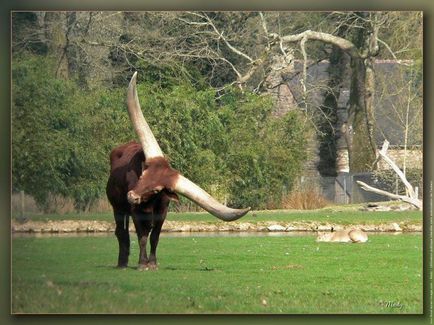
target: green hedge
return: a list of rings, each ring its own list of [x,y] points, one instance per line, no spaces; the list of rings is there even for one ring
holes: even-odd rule
[[[216,196],[234,206],[250,206],[254,208],[262,208],[280,200],[283,187],[290,188],[305,158],[304,145],[304,132],[300,118],[294,111],[280,118],[272,117],[272,101],[267,97],[231,89],[223,96],[217,100],[215,90],[204,87],[198,88],[182,78],[174,79],[172,84],[151,82],[144,73],[139,77],[138,92],[144,114],[163,150],[170,159],[172,166]],[[121,88],[95,88],[91,90],[81,89],[76,81],[55,79],[54,73],[55,62],[49,58],[29,56],[15,59],[12,68],[12,174],[14,190],[23,190],[34,197],[41,208],[48,210],[49,193],[74,198],[78,210],[83,210],[95,200],[104,195],[105,185],[109,171],[109,154],[112,147],[136,138],[125,107],[126,86]]]

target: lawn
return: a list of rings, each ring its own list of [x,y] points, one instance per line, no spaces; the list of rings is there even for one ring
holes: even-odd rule
[[[129,268],[125,270],[114,269],[117,255],[117,243],[114,235],[103,237],[82,237],[12,238],[12,313],[297,313],[422,313],[422,236],[418,234],[403,234],[399,235],[371,235],[368,244],[315,243],[315,236],[289,237],[285,236],[209,237],[196,236],[180,237],[162,236],[159,247],[159,271],[139,271],[135,268],[138,255],[137,237],[132,237],[132,249]]]
[[[237,221],[244,222],[261,222],[265,221],[286,222],[308,222],[335,223],[344,225],[355,224],[379,224],[393,222],[405,222],[409,224],[422,224],[422,211],[390,211],[374,212],[360,211],[361,205],[350,205],[348,206],[339,206],[331,207],[315,210],[280,210],[252,211]],[[29,215],[30,220],[38,221],[59,220],[86,220],[113,221],[113,217],[112,213],[89,213],[87,214],[66,214],[62,215],[56,214],[37,214]],[[218,219],[205,212],[187,213],[178,213],[170,212],[166,219],[170,221],[184,221],[193,222],[197,221],[213,223],[219,222]]]

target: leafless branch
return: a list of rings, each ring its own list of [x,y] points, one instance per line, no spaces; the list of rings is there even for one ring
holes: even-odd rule
[[[389,197],[393,199],[400,200],[408,203],[413,205],[419,209],[420,211],[422,208],[422,203],[419,199],[415,199],[407,196],[394,194],[389,192],[372,187],[361,181],[356,181],[357,183],[363,190],[375,193]]]
[[[303,37],[300,42],[300,45],[303,57],[303,76],[301,79],[301,83],[303,90],[303,95],[304,101],[306,98],[306,88],[307,70],[307,55],[305,45],[307,38],[305,37]]]
[[[364,190],[387,196],[391,198],[401,200],[408,203],[412,204],[418,208],[418,209],[422,209],[422,202],[418,198],[411,184],[407,180],[403,172],[399,168],[393,160],[387,156],[387,152],[389,144],[388,140],[385,140],[377,158],[377,162],[381,158],[391,167],[400,178],[404,184],[408,192],[408,196],[399,195],[390,193],[386,191],[374,188],[361,181],[356,181]]]
[[[312,31],[307,29],[307,31],[297,34],[292,35],[288,35],[281,37],[276,34],[272,34],[278,38],[284,43],[289,43],[298,42],[304,39],[307,40],[313,40],[320,41],[325,43],[332,44],[340,48],[345,51],[352,56],[357,57],[363,58],[365,56],[361,54],[353,43],[343,38],[327,33]]]
[[[212,21],[207,14],[203,14],[203,17],[207,20],[208,24],[212,27],[215,32],[224,42],[228,47],[230,49],[235,53],[243,57],[249,61],[250,63],[254,63],[255,59],[254,61],[251,57],[237,49],[229,43],[229,41],[223,36],[224,32],[225,31],[220,32]]]
[[[267,50],[271,49],[270,48],[270,46],[269,35],[268,30],[265,18],[262,12],[259,12],[259,15],[261,19],[262,25],[262,27],[264,31],[265,35],[267,39]]]

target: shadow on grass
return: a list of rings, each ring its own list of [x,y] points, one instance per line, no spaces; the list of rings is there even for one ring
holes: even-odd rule
[[[207,272],[214,271],[218,271],[218,269],[205,266],[206,267],[200,266],[202,267],[195,267],[185,268],[179,267],[167,266],[161,268],[162,270],[171,271],[202,271]]]
[[[117,270],[121,271],[129,269],[136,269],[137,271],[137,266],[135,266],[119,267],[115,265],[97,265],[96,268],[98,269],[113,270]]]
[[[205,266],[197,267],[187,267],[189,268],[181,267],[167,266],[161,267],[160,265],[157,271],[156,270],[152,270],[158,272],[158,270],[159,270],[164,271],[196,271],[205,272],[218,271],[218,269],[210,267]],[[129,266],[121,268],[120,268],[115,265],[97,265],[96,267],[97,269],[112,270],[122,271],[129,270],[141,271],[138,267],[137,265]]]

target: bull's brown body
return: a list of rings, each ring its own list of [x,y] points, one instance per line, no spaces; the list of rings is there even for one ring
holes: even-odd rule
[[[111,170],[106,190],[108,198],[113,208],[116,225],[115,233],[119,243],[119,248],[118,267],[127,267],[130,248],[130,241],[128,228],[129,224],[129,216],[131,216],[135,226],[141,253],[139,259],[139,266],[147,267],[156,268],[156,250],[161,229],[167,214],[168,207],[170,200],[176,199],[176,194],[163,190],[153,196],[146,202],[136,205],[130,204],[127,199],[127,192],[136,187],[142,172],[143,164],[145,157],[141,145],[135,142],[130,142],[113,149],[110,155]],[[149,259],[146,254],[146,242],[150,233],[150,239],[151,249]]]

